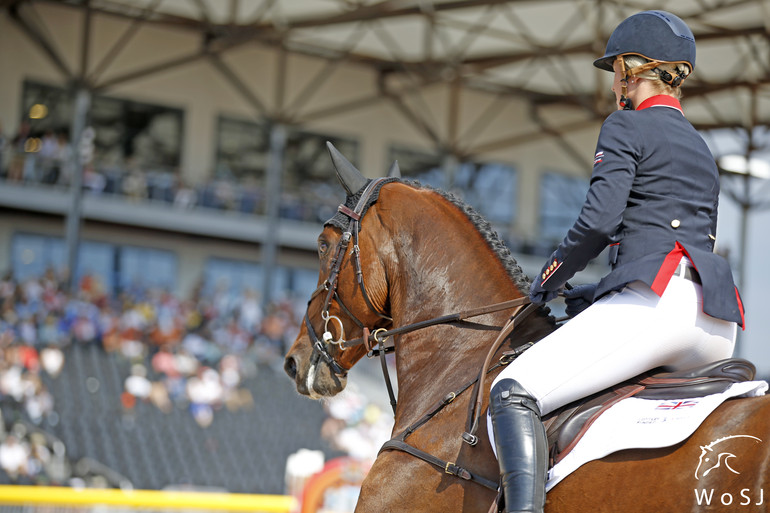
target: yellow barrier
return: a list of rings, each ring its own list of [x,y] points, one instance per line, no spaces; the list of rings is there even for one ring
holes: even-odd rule
[[[61,487],[7,485],[0,487],[0,505],[49,505],[72,506],[126,506],[134,508],[149,508],[169,510],[186,509],[228,511],[272,512],[285,513],[296,510],[296,499],[290,496],[174,491],[137,490],[129,491],[110,489],[77,489]]]

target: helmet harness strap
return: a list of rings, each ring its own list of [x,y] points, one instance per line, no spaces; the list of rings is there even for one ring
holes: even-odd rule
[[[679,87],[684,80],[687,76],[684,71],[678,70],[674,76],[669,72],[656,67],[651,70],[662,80],[662,81],[672,87]]]
[[[621,70],[621,73],[623,77],[620,81],[621,85],[621,96],[619,100],[619,104],[623,110],[633,110],[632,101],[627,97],[628,91],[628,81],[629,73],[626,69],[624,60],[622,55],[615,57],[619,62]]]
[[[618,104],[625,110],[633,110],[634,108],[631,101],[628,97],[628,78],[648,70],[652,70],[663,82],[672,87],[679,87],[688,75],[683,71],[677,71],[675,76],[666,71],[657,67],[665,62],[661,61],[651,60],[646,63],[627,70],[625,65],[624,54],[615,57],[619,62],[623,77],[621,80],[621,97]],[[681,64],[678,62],[671,64]]]

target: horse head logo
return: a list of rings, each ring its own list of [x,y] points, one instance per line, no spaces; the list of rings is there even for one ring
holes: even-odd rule
[[[724,468],[735,474],[741,474],[731,466],[731,460],[738,457],[734,454],[726,450],[719,451],[715,449],[715,446],[721,443],[732,439],[743,438],[753,439],[758,443],[763,441],[759,438],[749,435],[733,435],[718,439],[705,446],[701,446],[701,453],[698,465],[695,471],[695,479],[698,480],[701,476],[705,476],[715,469]]]

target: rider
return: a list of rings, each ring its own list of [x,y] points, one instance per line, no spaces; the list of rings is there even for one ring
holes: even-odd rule
[[[727,261],[713,252],[717,221],[719,178],[714,159],[702,138],[685,118],[679,101],[680,87],[695,65],[695,42],[692,32],[679,17],[663,11],[644,11],[627,18],[611,33],[605,54],[593,64],[615,74],[613,86],[618,108],[604,122],[598,140],[589,191],[578,218],[531,286],[530,300],[540,304],[555,298],[569,279],[609,246],[611,272],[598,283],[564,290],[570,314],[581,313],[523,353],[496,378],[490,392],[490,413],[507,512],[543,512],[548,455],[546,437],[541,417],[564,405],[662,365],[674,370],[712,362],[732,356],[738,324],[743,326],[743,309]]]

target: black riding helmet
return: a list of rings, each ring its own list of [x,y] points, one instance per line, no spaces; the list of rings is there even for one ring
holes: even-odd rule
[[[618,25],[609,38],[604,56],[594,61],[594,66],[607,71],[613,71],[613,62],[617,56],[627,54],[637,54],[652,61],[673,62],[684,62],[690,66],[690,72],[694,69],[696,52],[694,35],[688,26],[678,17],[666,11],[652,10],[641,12],[630,16]]]

